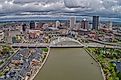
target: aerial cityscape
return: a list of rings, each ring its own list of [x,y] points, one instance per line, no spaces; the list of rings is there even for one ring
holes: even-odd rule
[[[1,0],[0,3],[0,80],[121,80],[121,18],[120,20],[121,14],[120,12],[121,8],[121,2],[117,0],[94,0],[94,3],[90,0],[50,0],[5,0],[7,1]]]

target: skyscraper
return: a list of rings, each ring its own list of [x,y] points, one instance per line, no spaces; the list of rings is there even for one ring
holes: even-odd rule
[[[60,27],[60,24],[62,24],[58,21],[56,21],[56,28]]]
[[[36,22],[32,21],[30,23],[30,29],[35,29],[35,23]]]
[[[76,21],[76,17],[71,17],[70,20],[70,29],[73,29],[75,27]]]
[[[23,24],[22,27],[22,31],[25,32],[26,30],[26,24]]]
[[[93,28],[91,29],[95,30],[98,30],[99,24],[99,16],[93,16]]]
[[[86,29],[88,30],[89,22],[85,19],[84,18],[81,22],[81,28]]]
[[[112,25],[113,25],[111,21],[109,21],[109,30],[112,30]]]

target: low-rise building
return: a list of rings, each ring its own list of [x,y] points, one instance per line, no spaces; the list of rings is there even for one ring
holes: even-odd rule
[[[29,30],[28,35],[29,33],[29,39],[34,39],[39,38],[40,34],[43,34],[43,32],[39,30]]]
[[[0,41],[3,41],[4,37],[4,33],[1,29],[0,31]]]

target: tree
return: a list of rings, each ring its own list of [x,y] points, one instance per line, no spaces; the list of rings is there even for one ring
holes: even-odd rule
[[[119,78],[119,80],[121,80],[121,73],[120,71],[117,75]]]
[[[12,51],[13,51],[12,47],[8,46],[3,46],[2,49],[3,54],[6,54]]]

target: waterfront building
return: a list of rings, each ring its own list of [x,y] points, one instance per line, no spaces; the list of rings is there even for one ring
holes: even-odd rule
[[[95,30],[98,30],[99,24],[99,16],[93,16],[93,28],[91,29]]]

